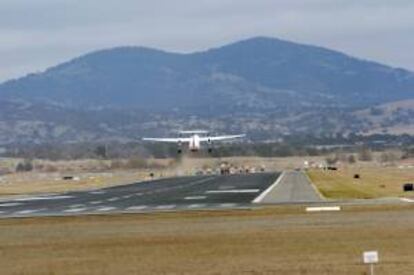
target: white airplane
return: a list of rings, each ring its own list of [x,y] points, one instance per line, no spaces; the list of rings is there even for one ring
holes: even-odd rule
[[[212,151],[212,145],[213,141],[217,141],[233,139],[240,138],[245,136],[244,134],[238,135],[209,136],[208,131],[200,130],[194,130],[190,131],[179,131],[180,137],[176,138],[143,138],[144,141],[162,142],[167,143],[175,143],[179,146],[177,151],[179,154],[182,153],[182,145],[187,143],[190,151],[195,152],[199,150],[202,142],[206,142],[209,146],[208,151],[210,154]],[[188,137],[181,137],[181,135],[191,135]]]

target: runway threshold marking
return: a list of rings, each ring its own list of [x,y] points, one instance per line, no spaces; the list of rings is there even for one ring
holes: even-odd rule
[[[211,194],[230,193],[255,193],[260,192],[260,189],[228,189],[224,190],[209,190],[204,193]]]
[[[255,203],[260,203],[281,181],[283,178],[285,174],[285,172],[282,172],[282,173],[275,182],[271,185],[257,197],[251,202]]]

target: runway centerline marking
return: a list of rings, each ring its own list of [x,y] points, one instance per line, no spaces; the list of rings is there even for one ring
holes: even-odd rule
[[[260,189],[227,189],[223,190],[209,190],[204,193],[211,194],[230,193],[255,193],[260,192]]]

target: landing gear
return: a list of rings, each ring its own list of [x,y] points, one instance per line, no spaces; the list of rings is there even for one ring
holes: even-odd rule
[[[180,154],[182,153],[182,144],[181,140],[179,140],[178,145],[177,153]]]
[[[210,140],[210,136],[207,141],[208,145],[209,145],[208,152],[208,153],[212,153],[213,151],[213,144],[211,138]]]

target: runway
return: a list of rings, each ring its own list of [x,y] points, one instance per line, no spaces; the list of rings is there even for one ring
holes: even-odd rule
[[[251,174],[220,176],[214,175],[208,176],[186,177],[164,179],[131,184],[92,191],[28,197],[0,201],[0,218],[15,217],[50,216],[62,216],[71,215],[138,212],[142,213],[164,211],[198,210],[205,209],[233,209],[251,207],[252,201],[274,183],[279,176],[279,173],[259,173]]]
[[[316,189],[308,179],[303,172],[293,171],[288,171],[283,173],[278,182],[277,182],[270,188],[266,194],[263,194],[262,198],[258,197],[254,202],[259,202],[265,204],[280,204],[303,203],[312,203],[323,202],[324,200]]]

